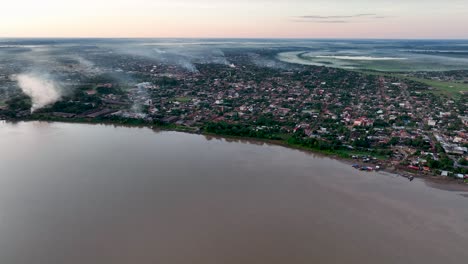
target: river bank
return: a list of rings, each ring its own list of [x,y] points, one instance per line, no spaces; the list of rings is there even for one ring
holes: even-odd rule
[[[240,142],[245,142],[259,144],[268,144],[280,146],[301,151],[309,154],[332,158],[338,160],[351,166],[358,165],[358,169],[362,167],[371,167],[373,171],[378,166],[377,171],[383,171],[388,173],[395,174],[401,177],[409,179],[411,177],[422,179],[428,184],[433,187],[445,190],[468,192],[468,185],[464,181],[448,177],[444,177],[433,174],[406,170],[401,166],[394,166],[384,159],[375,159],[368,162],[364,162],[358,159],[353,159],[351,154],[348,154],[341,151],[334,151],[314,149],[295,144],[291,144],[286,140],[268,139],[252,137],[243,137],[206,132],[200,128],[189,127],[173,125],[150,124],[144,121],[138,122],[117,122],[105,119],[101,120],[78,119],[62,118],[55,118],[52,120],[45,120],[38,117],[33,119],[19,120],[5,120],[8,122],[32,122],[36,121],[43,122],[51,122],[73,123],[95,125],[108,125],[118,127],[122,127],[149,128],[158,131],[169,131],[201,135],[228,140],[236,140]],[[370,156],[373,154],[364,153],[361,155]]]

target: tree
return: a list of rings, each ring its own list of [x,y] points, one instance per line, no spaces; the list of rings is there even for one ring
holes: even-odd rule
[[[392,137],[388,143],[388,144],[393,146],[398,144],[400,142],[400,138],[398,137]]]

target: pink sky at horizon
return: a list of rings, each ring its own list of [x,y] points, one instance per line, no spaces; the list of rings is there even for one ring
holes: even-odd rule
[[[122,37],[213,38],[436,38],[447,39],[451,38],[464,39],[468,38],[468,17],[465,13],[468,8],[468,0],[437,1],[433,0],[293,0],[239,0],[235,1],[217,0],[161,0],[157,1],[137,0],[72,0],[68,1],[50,0],[35,1],[31,0],[17,0],[3,3],[0,12],[0,37]]]

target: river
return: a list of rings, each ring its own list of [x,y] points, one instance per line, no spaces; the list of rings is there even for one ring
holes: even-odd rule
[[[433,188],[418,179],[411,182],[404,178],[382,172],[361,172],[339,161],[283,147],[255,142],[229,140],[176,132],[160,132],[145,128],[132,128],[98,125],[35,122],[0,123],[0,263],[23,264],[133,264],[140,263],[183,264],[339,263],[464,263],[468,258],[468,198],[461,193]]]

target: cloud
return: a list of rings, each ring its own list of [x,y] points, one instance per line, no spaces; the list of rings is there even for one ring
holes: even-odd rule
[[[330,15],[326,16],[320,15],[309,15],[297,16],[292,18],[292,21],[297,22],[320,23],[349,23],[353,22],[362,21],[363,20],[359,20],[360,18],[369,19],[384,19],[390,17],[388,16],[384,16],[372,13],[360,13],[362,14],[342,15]]]
[[[314,23],[326,23],[337,24],[344,23],[348,23],[351,21],[341,20],[325,20],[317,21],[313,20],[315,21],[309,20],[292,20],[295,22],[304,22],[309,23],[313,22]]]
[[[377,14],[357,14],[353,15],[348,15],[330,16],[311,15],[300,16],[295,18],[310,19],[344,19],[349,18],[366,17],[377,16]]]

